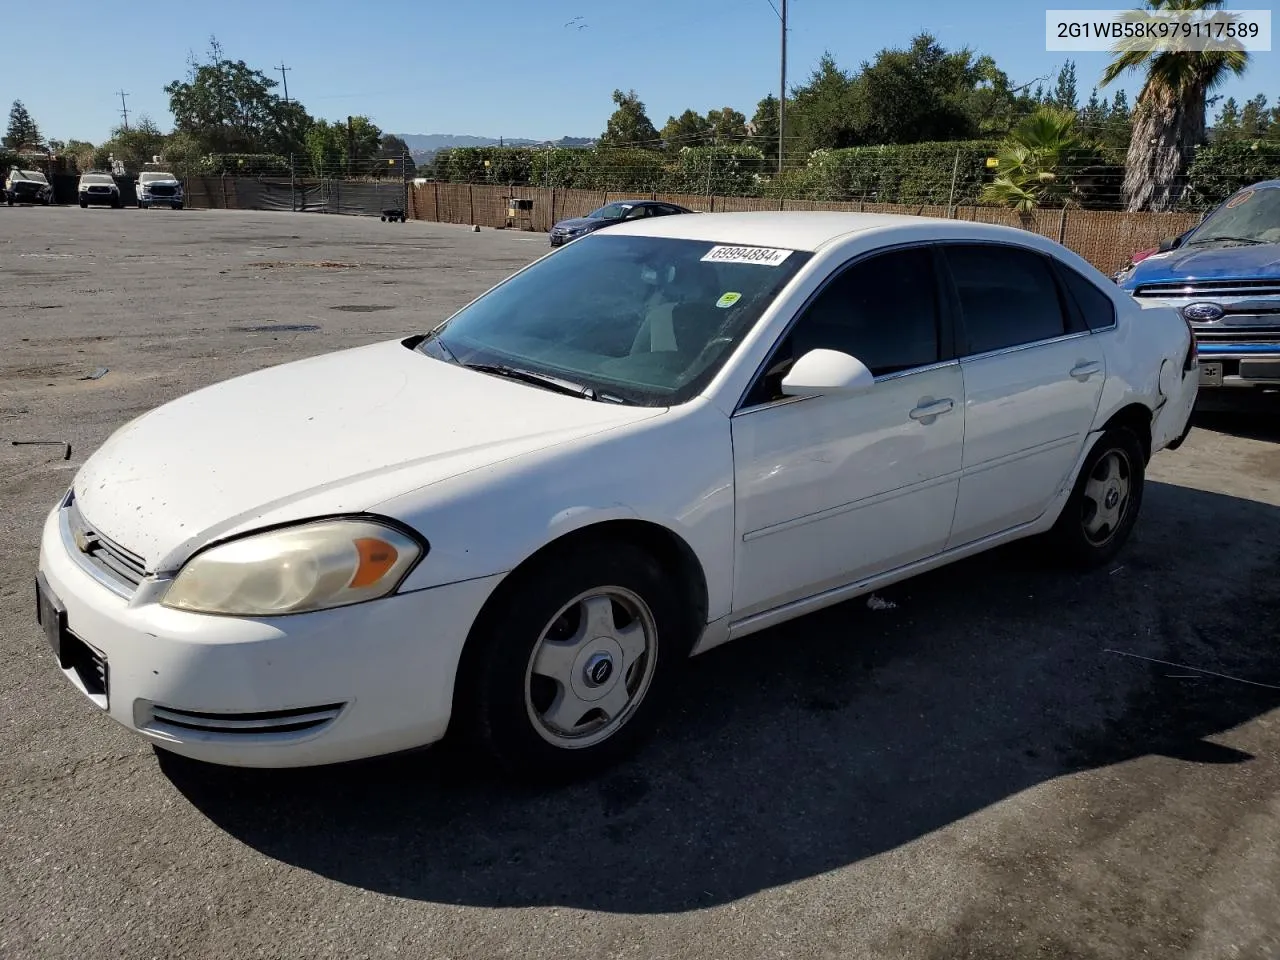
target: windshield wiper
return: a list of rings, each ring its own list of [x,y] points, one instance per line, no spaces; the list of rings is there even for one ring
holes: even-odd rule
[[[1233,236],[1219,235],[1190,241],[1184,245],[1188,246],[1219,241],[1244,243],[1254,245],[1264,244],[1268,241],[1259,240],[1254,238]]]
[[[481,372],[502,376],[549,389],[565,394],[596,400],[600,399],[593,388],[568,380],[530,370],[501,364],[461,363],[464,367]]]

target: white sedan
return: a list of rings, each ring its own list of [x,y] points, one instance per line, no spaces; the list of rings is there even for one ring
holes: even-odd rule
[[[350,349],[235,378],[172,401],[120,428],[85,464],[44,525],[37,581],[38,617],[65,677],[112,717],[162,748],[213,763],[263,767],[318,765],[405,750],[457,734],[515,775],[571,775],[618,757],[652,727],[674,677],[690,655],[1019,538],[1037,536],[1064,561],[1093,566],[1113,558],[1137,521],[1149,457],[1183,440],[1199,383],[1194,337],[1173,309],[1140,305],[1072,251],[1015,228],[911,217],[789,212],[644,219],[589,236],[531,263],[426,334]]]

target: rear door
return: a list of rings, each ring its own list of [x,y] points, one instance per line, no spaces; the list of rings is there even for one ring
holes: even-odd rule
[[[965,432],[962,468],[954,522],[948,548],[957,547],[1030,522],[1041,516],[1073,467],[1096,417],[1106,373],[1102,338],[1093,336],[1077,309],[1073,309],[1047,255],[1009,244],[983,242],[940,244],[951,280],[958,317],[957,342],[964,382]]]

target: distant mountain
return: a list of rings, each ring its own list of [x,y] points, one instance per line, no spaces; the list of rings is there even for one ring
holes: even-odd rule
[[[421,154],[433,154],[440,150],[455,147],[478,147],[503,145],[513,147],[547,146],[588,147],[595,143],[594,138],[564,137],[554,141],[541,141],[517,138],[501,138],[448,134],[393,134],[405,142],[411,153],[416,157]]]

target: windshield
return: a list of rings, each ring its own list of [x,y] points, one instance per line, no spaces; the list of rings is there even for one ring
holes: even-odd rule
[[[587,215],[590,219],[619,219],[623,217],[632,205],[625,205],[621,203],[614,203],[598,209]]]
[[[171,173],[163,172],[145,172],[140,175],[140,182],[144,183],[165,180],[171,180],[175,179]]]
[[[1188,244],[1198,244],[1214,240],[1265,243],[1280,242],[1280,187],[1247,188],[1236,194],[1205,220],[1189,239]]]
[[[466,307],[429,335],[417,348],[428,355],[465,364],[501,365],[564,379],[591,389],[602,399],[649,406],[684,404],[706,386],[777,294],[812,255],[806,252],[754,247],[731,247],[698,240],[590,234],[535,263]]]
[[[114,183],[112,177],[104,174],[87,174],[81,177],[83,183],[97,184]]]
[[[41,173],[37,171],[19,171],[19,174],[22,179],[43,183],[47,183],[45,176]]]

